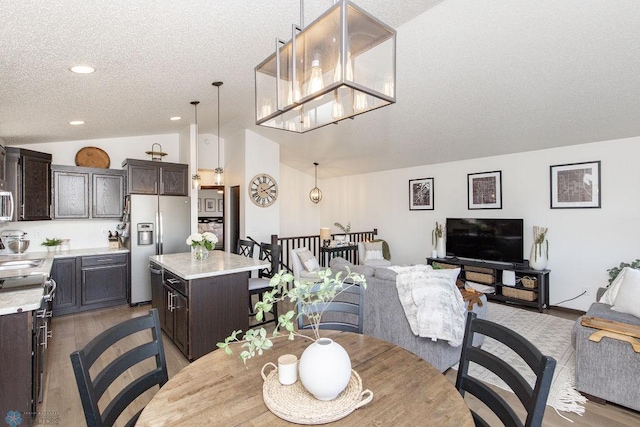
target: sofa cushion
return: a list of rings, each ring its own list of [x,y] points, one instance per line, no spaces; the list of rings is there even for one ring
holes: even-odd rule
[[[640,318],[640,270],[629,269],[625,274],[622,282],[619,287],[612,309],[616,311],[633,315]]]
[[[347,260],[341,257],[335,257],[330,260],[330,267],[333,273],[341,271],[345,273],[347,272],[347,268],[352,272],[360,274],[366,276],[373,276],[375,269],[373,266],[365,265],[355,265]]]
[[[365,261],[374,260],[380,260],[384,259],[382,252],[382,242],[364,242],[365,252]]]
[[[313,272],[319,270],[320,268],[318,261],[312,253],[306,248],[301,248],[297,249],[294,249],[304,267],[307,272]]]
[[[397,274],[398,273],[388,268],[376,268],[374,274],[375,277],[380,279],[383,280],[387,280],[391,281],[395,284]]]
[[[640,327],[640,317],[633,316],[633,315],[612,310],[612,306],[602,303],[597,302],[592,304],[588,311],[587,310],[586,316],[597,317],[606,319],[618,322],[636,325]]]

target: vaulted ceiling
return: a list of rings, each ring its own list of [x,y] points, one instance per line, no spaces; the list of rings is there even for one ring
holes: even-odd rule
[[[181,132],[194,119],[190,101],[199,100],[200,133],[216,133],[216,90],[210,83],[221,79],[221,138],[247,128],[281,144],[281,162],[312,175],[314,160],[322,164],[317,173],[322,178],[636,136],[640,135],[640,2],[633,0],[540,0],[533,2],[512,2],[500,0],[434,0],[416,1],[360,0],[355,3],[397,30],[397,104],[301,135],[259,127],[254,122],[254,67],[274,50],[275,38],[289,39],[292,23],[300,23],[300,2],[292,0],[155,0],[123,1],[51,0],[44,2],[34,1],[3,2],[0,18],[0,137],[8,144],[78,140]],[[307,1],[304,5],[305,23],[309,23],[332,5],[331,0]],[[89,64],[98,70],[90,75],[75,75],[68,70],[75,64]],[[78,128],[67,124],[73,119],[87,122]],[[168,121],[171,116],[182,116],[179,122]]]

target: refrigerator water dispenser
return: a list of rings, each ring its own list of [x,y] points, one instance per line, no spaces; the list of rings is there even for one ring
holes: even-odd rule
[[[152,245],[154,241],[153,235],[154,231],[154,223],[137,223],[137,235],[138,245]]]

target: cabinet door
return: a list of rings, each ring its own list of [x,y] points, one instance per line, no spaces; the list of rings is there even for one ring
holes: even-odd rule
[[[165,195],[188,196],[188,166],[175,164],[176,165],[160,165],[160,177],[161,181],[160,194]]]
[[[158,167],[155,165],[129,165],[127,169],[128,173],[128,190],[129,194],[158,194]]]
[[[150,281],[151,285],[151,296],[152,307],[158,310],[159,317],[160,323],[164,330],[164,325],[166,317],[167,306],[166,297],[166,291],[164,291],[163,279],[161,267],[154,266],[154,270],[160,272],[156,274],[151,273],[151,277]]]
[[[188,356],[188,299],[179,293],[174,291],[175,296],[174,299],[174,327],[174,342],[179,349]]]
[[[173,339],[174,333],[174,311],[170,308],[174,302],[175,298],[173,296],[176,292],[170,287],[166,285],[163,285],[163,306],[165,309],[164,323],[161,322],[161,326],[163,330],[167,335]]]
[[[118,303],[125,303],[127,299],[127,275],[128,269],[126,264],[120,264],[116,265],[109,265],[90,267],[82,267],[81,272],[81,305],[87,305],[98,304],[104,306],[116,305]]]
[[[53,261],[51,272],[51,277],[55,280],[57,285],[56,294],[53,303],[53,315],[72,313],[77,305],[76,269],[76,258],[60,258]]]
[[[22,163],[22,209],[21,220],[46,220],[51,219],[50,213],[51,187],[50,176],[51,160],[28,155],[22,155],[21,159]]]
[[[61,171],[53,170],[54,192],[54,218],[59,219],[82,218],[89,218],[89,173],[79,172]]]
[[[92,218],[118,218],[122,217],[123,213],[124,185],[124,179],[122,175],[92,173]]]

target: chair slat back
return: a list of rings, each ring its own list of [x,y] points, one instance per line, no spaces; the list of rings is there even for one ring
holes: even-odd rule
[[[278,271],[280,263],[281,255],[281,247],[282,246],[264,242],[260,244],[260,250],[259,259],[263,261],[267,261],[270,263],[270,267],[264,269],[258,270],[258,278],[270,278],[274,276]]]
[[[147,390],[156,385],[162,387],[168,380],[165,356],[157,309],[151,309],[149,314],[131,319],[102,332],[82,349],[74,352],[70,356],[88,427],[89,426],[111,426],[130,403]],[[141,361],[150,358],[155,358],[155,369],[147,372],[128,385],[114,398],[108,403],[105,409],[101,412],[98,406],[98,402],[109,386],[124,372]],[[145,330],[150,330],[152,337],[151,341],[137,346],[120,355],[113,360],[92,379],[90,374],[90,370],[96,360],[116,343],[124,338]],[[128,422],[133,425],[139,416],[139,412]]]
[[[363,333],[364,289],[358,284],[345,283],[343,292],[333,301],[304,306],[298,301],[297,309],[302,315],[298,317],[298,329],[310,329],[311,325],[305,322],[305,316],[309,314],[324,313],[318,326],[321,329],[326,329],[346,331],[358,333]],[[312,287],[311,292],[317,292],[321,284],[317,284]],[[336,313],[336,316],[331,316],[329,320],[325,319],[325,315],[331,313]]]
[[[244,256],[249,258],[253,258],[253,256],[255,244],[253,241],[249,240],[239,239],[237,243],[236,250],[236,254]]]
[[[556,362],[553,358],[542,354],[534,345],[525,338],[500,324],[477,318],[475,313],[470,312],[468,316],[456,383],[456,387],[463,396],[467,392],[479,399],[500,419],[505,426],[520,426],[533,427],[541,426]],[[476,333],[492,338],[507,346],[524,360],[536,376],[535,386],[531,387],[522,375],[505,360],[480,348],[471,346]],[[523,422],[510,405],[494,391],[484,383],[469,375],[468,371],[470,362],[474,362],[492,372],[502,379],[514,392],[526,410],[527,416]],[[477,425],[488,425],[477,413],[472,413]]]

